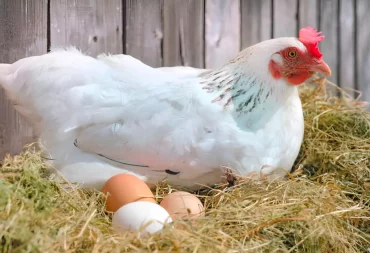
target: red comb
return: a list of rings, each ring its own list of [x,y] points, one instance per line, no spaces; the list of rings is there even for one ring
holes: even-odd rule
[[[320,36],[322,32],[318,32],[316,29],[309,27],[304,27],[306,28],[302,28],[299,32],[299,41],[303,43],[306,47],[308,51],[309,52],[315,57],[321,59],[322,55],[318,47],[318,43],[323,40],[326,36]]]

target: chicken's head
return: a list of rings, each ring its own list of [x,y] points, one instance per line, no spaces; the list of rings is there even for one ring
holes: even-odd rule
[[[276,49],[277,51],[272,54],[268,65],[268,69],[271,75],[275,79],[279,79],[284,78],[288,84],[297,85],[302,83],[307,79],[315,72],[321,73],[327,76],[331,76],[331,71],[328,65],[323,61],[321,52],[318,47],[318,43],[324,39],[324,36],[321,36],[321,33],[310,27],[307,27],[300,30],[298,39],[294,38],[286,38],[276,39]],[[281,47],[279,49],[278,47],[280,43]]]

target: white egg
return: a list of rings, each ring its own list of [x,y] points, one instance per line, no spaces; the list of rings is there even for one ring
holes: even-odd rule
[[[145,232],[152,234],[157,232],[163,229],[164,225],[173,222],[168,212],[164,208],[159,205],[155,203],[144,201],[139,201],[127,204],[118,209],[114,214],[112,220],[112,224],[113,228],[120,232],[124,232],[128,230],[135,232],[141,229]]]

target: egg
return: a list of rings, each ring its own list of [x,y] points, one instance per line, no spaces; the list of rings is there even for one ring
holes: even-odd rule
[[[189,218],[195,218],[199,217],[204,216],[204,208],[200,200],[194,195],[187,192],[181,191],[173,192],[168,195],[161,201],[160,206],[167,210],[171,217],[173,221],[180,219]]]
[[[144,201],[149,202],[156,203],[154,196],[150,189],[144,181],[133,175],[127,174],[119,174],[114,176],[107,180],[102,189],[103,193],[107,195],[106,206],[106,210],[110,212],[115,212],[121,207],[129,203],[137,201]]]
[[[142,228],[141,232],[153,234],[163,229],[164,225],[172,222],[170,215],[164,208],[157,204],[150,202],[141,201],[139,202],[133,202],[125,205],[118,209],[114,214],[112,220],[112,226],[116,231],[121,232],[130,231],[134,232],[138,231]]]

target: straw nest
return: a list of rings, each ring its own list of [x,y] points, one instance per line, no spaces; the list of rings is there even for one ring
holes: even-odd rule
[[[190,252],[370,252],[370,113],[363,109],[363,104],[333,86],[339,96],[327,96],[324,79],[317,79],[313,83],[302,86],[300,91],[304,109],[305,123],[305,138],[293,172],[282,180],[257,182],[240,179],[238,184],[230,188],[223,185],[197,193],[206,208],[206,215],[193,224],[181,220],[187,228],[178,229],[168,226],[161,232],[150,237],[144,237],[134,233],[120,235],[111,230],[111,215],[104,213],[104,196],[99,191],[87,191],[57,183],[46,173],[46,166],[35,146],[29,146],[20,156],[6,157],[0,170],[0,249],[5,252]],[[162,182],[157,188],[155,193],[158,201],[166,194],[174,189]]]

